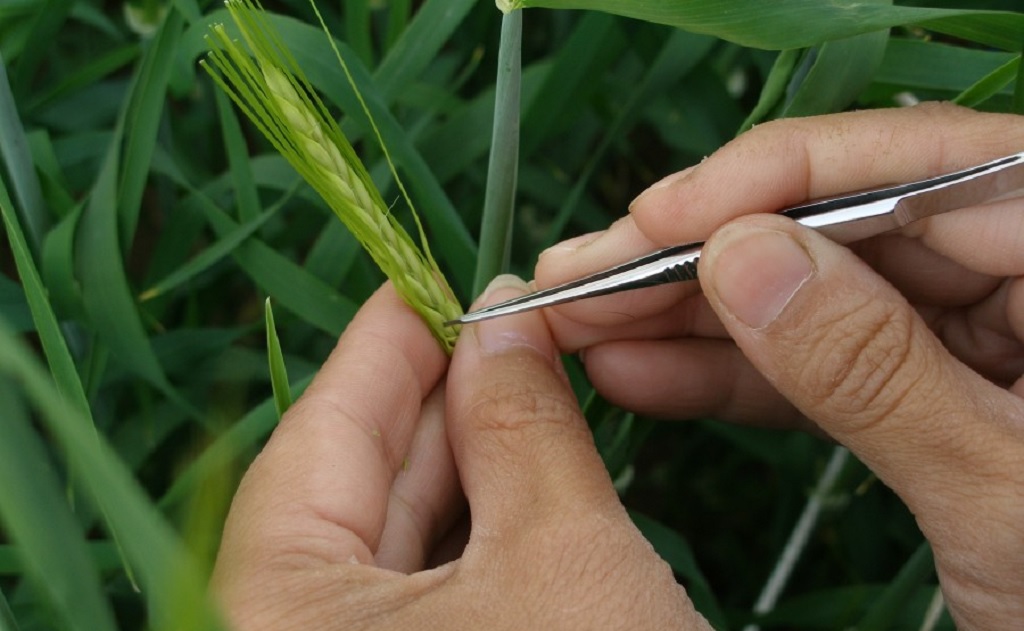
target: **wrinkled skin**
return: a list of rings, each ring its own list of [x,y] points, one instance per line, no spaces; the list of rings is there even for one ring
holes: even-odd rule
[[[386,285],[364,306],[305,395],[293,406],[239,487],[226,527],[212,588],[238,630],[411,628],[708,629],[668,570],[631,524],[612,487],[558,363],[557,352],[583,351],[589,376],[605,396],[629,409],[670,418],[712,415],[727,421],[813,430],[848,446],[906,501],[932,545],[947,604],[962,629],[1015,629],[1024,615],[1024,202],[1003,202],[938,217],[846,249],[782,217],[763,214],[811,198],[927,177],[1024,149],[1023,119],[932,105],[903,110],[875,111],[767,124],[729,144],[698,167],[662,180],[634,202],[630,216],[604,231],[551,248],[538,263],[537,286],[548,286],[672,243],[708,239],[700,265],[701,281],[608,297],[466,327],[449,366],[427,331]],[[523,284],[503,277],[479,304],[489,304],[524,292]],[[467,504],[473,520],[468,532],[459,525]]]
[[[931,104],[903,110],[872,111],[767,124],[736,140],[692,170],[666,178],[633,203],[630,215],[605,232],[553,248],[538,263],[537,285],[547,286],[663,245],[710,238],[700,261],[701,287],[679,285],[564,306],[548,317],[559,345],[569,351],[584,348],[588,375],[605,397],[625,407],[659,416],[679,418],[708,415],[735,422],[815,429],[848,447],[906,502],[932,546],[948,606],[961,629],[1019,629],[1024,611],[1024,200],[1004,201],[936,217],[851,247],[856,254],[785,218],[760,214],[813,198],[933,176],[1024,150],[1024,117],[976,113],[946,105]]]

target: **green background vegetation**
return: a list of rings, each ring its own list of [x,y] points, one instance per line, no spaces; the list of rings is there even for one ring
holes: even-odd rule
[[[228,20],[219,4],[197,0],[146,1],[131,8],[90,0],[0,0],[0,203],[4,221],[0,268],[0,630],[214,627],[202,601],[202,587],[233,485],[278,420],[267,367],[264,299],[272,298],[283,359],[295,394],[303,388],[361,302],[383,278],[335,218],[197,68],[208,24]],[[606,227],[651,181],[700,160],[755,121],[857,108],[895,106],[905,94],[1003,111],[1022,111],[1019,76],[1024,14],[979,14],[982,9],[1018,11],[1018,1],[820,2],[816,0],[545,0],[522,5],[611,11],[526,10],[522,40],[521,143],[510,269],[529,278],[538,252],[558,239]],[[655,424],[595,400],[573,359],[568,362],[603,454],[637,520],[717,629],[738,629],[755,620],[765,629],[921,629],[937,590],[928,551],[909,513],[863,466],[812,437],[720,425],[708,420]],[[492,3],[467,0],[347,0],[320,5],[428,229],[433,251],[464,305],[471,297],[492,127],[500,17]],[[364,116],[304,0],[272,3],[283,37],[348,134],[398,216],[409,219]],[[771,613],[754,617],[752,607],[809,500],[821,501],[822,512],[782,597]],[[818,485],[830,461],[836,475]],[[933,628],[953,628],[946,615]]]

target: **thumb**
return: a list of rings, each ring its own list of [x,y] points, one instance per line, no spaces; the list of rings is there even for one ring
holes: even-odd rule
[[[562,371],[558,353],[544,319],[538,311],[480,322],[463,329],[454,353],[447,382],[448,430],[453,452],[471,511],[474,532],[522,531],[531,522],[554,522],[596,512],[626,518],[575,398]],[[491,304],[526,293],[526,285],[516,277],[504,276],[493,281],[481,303]]]
[[[700,265],[701,281],[708,300],[745,356],[782,394],[835,439],[850,448],[922,517],[934,516],[962,498],[974,496],[1007,465],[1007,427],[999,422],[995,403],[1006,400],[1006,394],[953,358],[905,299],[852,252],[785,218],[764,215],[742,218],[723,227],[706,244]]]

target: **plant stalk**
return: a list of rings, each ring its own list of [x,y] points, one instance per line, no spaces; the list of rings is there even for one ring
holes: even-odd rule
[[[493,278],[507,270],[510,258],[515,196],[518,173],[519,145],[522,23],[522,11],[513,11],[503,14],[498,63],[495,110],[487,182],[481,228],[479,253],[473,287],[473,295],[478,296]]]

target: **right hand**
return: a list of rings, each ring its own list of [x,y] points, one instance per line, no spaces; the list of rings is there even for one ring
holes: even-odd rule
[[[564,351],[585,350],[586,371],[602,395],[624,407],[657,416],[681,418],[711,415],[729,421],[817,428],[851,449],[907,503],[934,549],[937,567],[949,609],[963,629],[1018,629],[1024,614],[1024,203],[1020,199],[959,211],[913,224],[898,235],[884,235],[852,246],[858,255],[783,217],[762,215],[809,199],[938,175],[1024,149],[1024,117],[977,113],[941,104],[898,110],[882,110],[770,123],[741,136],[691,171],[666,178],[635,201],[629,216],[604,233],[552,248],[537,265],[537,286],[544,288],[666,245],[707,239],[700,265],[701,289],[691,282],[596,299],[547,310],[550,325]]]

